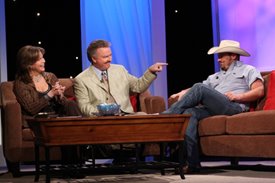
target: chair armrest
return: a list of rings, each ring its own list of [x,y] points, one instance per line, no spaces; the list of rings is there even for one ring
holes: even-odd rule
[[[19,103],[15,102],[11,103],[7,103],[3,106],[1,116],[2,114],[3,141],[3,148],[5,157],[9,160],[13,162],[19,161],[20,157],[21,157],[22,137],[22,121],[21,108]]]
[[[146,113],[150,114],[154,113],[158,113],[163,112],[166,108],[166,106],[164,98],[160,96],[148,96],[147,98],[146,96],[144,100],[146,108]]]

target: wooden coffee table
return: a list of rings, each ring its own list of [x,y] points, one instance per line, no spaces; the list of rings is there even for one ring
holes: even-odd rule
[[[179,142],[179,144],[183,144],[185,132],[189,121],[190,115],[182,114],[176,115],[142,115],[120,116],[85,117],[64,117],[27,119],[27,121],[35,136],[35,150],[36,172],[35,181],[39,180],[40,171],[39,148],[41,146],[45,147],[46,171],[46,182],[50,183],[50,159],[49,154],[50,147],[56,146],[73,145],[85,145],[108,144],[144,143],[161,142]],[[184,162],[183,161],[182,156],[180,156],[179,168],[182,168]],[[185,177],[181,171],[180,175],[183,180]]]

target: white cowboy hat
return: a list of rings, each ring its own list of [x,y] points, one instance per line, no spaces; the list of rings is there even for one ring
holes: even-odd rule
[[[217,47],[211,47],[213,48],[209,49],[208,54],[221,53],[229,52],[230,53],[234,53],[244,56],[250,56],[250,54],[246,51],[240,48],[240,43],[236,41],[228,40],[223,40],[219,43],[221,44]]]

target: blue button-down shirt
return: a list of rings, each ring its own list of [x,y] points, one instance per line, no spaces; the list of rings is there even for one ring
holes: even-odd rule
[[[240,61],[236,61],[232,63],[227,71],[220,70],[220,71],[215,73],[215,74],[210,75],[207,79],[203,81],[203,83],[215,89],[221,93],[232,92],[236,94],[241,93],[243,93],[249,91],[252,83],[257,79],[261,79],[263,82],[263,79],[259,71],[256,70],[256,68],[250,65],[244,64]],[[244,110],[247,110],[248,104],[246,104],[246,106]],[[244,108],[244,105],[241,105],[242,108]]]

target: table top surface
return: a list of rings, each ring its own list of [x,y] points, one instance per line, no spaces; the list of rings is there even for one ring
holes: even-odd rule
[[[190,115],[182,114],[176,114],[174,115],[142,115],[120,116],[111,116],[89,117],[66,117],[44,118],[27,119],[29,125],[35,135],[36,140],[40,144],[51,146],[60,145],[87,144],[106,144],[127,143],[150,142],[160,142],[179,141],[183,140],[186,128],[189,121]]]
[[[27,121],[32,123],[34,122],[57,121],[96,121],[115,120],[129,120],[142,119],[140,120],[147,119],[163,119],[172,118],[170,119],[177,118],[188,118],[192,115],[186,114],[160,114],[162,115],[154,114],[148,114],[146,115],[132,115],[114,116],[94,116],[88,117],[78,116],[74,116],[56,117],[50,117],[32,118],[26,119]]]

